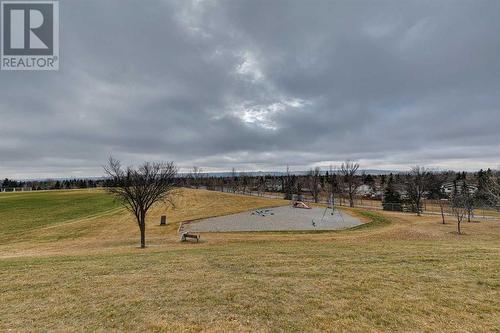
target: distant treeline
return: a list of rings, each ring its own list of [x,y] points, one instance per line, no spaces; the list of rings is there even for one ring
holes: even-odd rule
[[[354,198],[361,198],[381,200],[387,204],[387,210],[399,210],[406,205],[413,206],[412,210],[417,210],[421,200],[426,199],[436,200],[447,199],[458,193],[469,193],[475,205],[499,205],[491,198],[489,184],[497,183],[500,178],[500,172],[487,169],[473,173],[448,171],[440,172],[434,172],[418,167],[407,173],[374,174],[358,173],[358,164],[343,165],[344,169],[324,171],[318,168],[313,169],[305,174],[295,174],[291,172],[286,172],[281,174],[255,175],[233,171],[227,176],[222,176],[203,173],[201,168],[193,168],[193,172],[186,174],[178,174],[176,180],[177,186],[205,189],[233,193],[245,193],[261,195],[274,194],[290,200],[305,197],[315,202],[326,201],[330,198],[346,199],[352,202]],[[22,181],[11,180],[7,178],[0,183],[0,189],[5,190],[26,188],[32,190],[78,189],[104,187],[111,186],[111,181],[105,178],[99,179],[77,179]]]
[[[346,199],[353,204],[355,198],[361,198],[381,200],[385,203],[384,208],[388,210],[406,210],[417,211],[421,208],[422,200],[446,200],[461,194],[467,197],[471,206],[496,206],[500,204],[494,200],[490,194],[492,190],[489,185],[498,181],[500,173],[489,169],[476,172],[457,172],[451,171],[437,172],[418,167],[413,168],[409,173],[372,174],[357,173],[358,164],[351,164],[337,170],[324,172],[318,168],[314,169],[303,175],[288,173],[281,175],[251,176],[244,173],[239,174],[234,171],[230,177],[216,177],[201,172],[199,168],[194,169],[192,173],[179,178],[179,185],[187,187],[198,188],[234,193],[246,193],[260,195],[270,194],[282,195],[283,199],[305,198],[317,202],[324,202],[332,198]]]
[[[69,189],[73,189],[92,188],[101,187],[105,186],[107,181],[103,179],[102,180],[86,179],[76,179],[54,180],[19,181],[12,180],[5,178],[0,184],[0,188],[1,188],[7,191],[15,189],[45,190]]]

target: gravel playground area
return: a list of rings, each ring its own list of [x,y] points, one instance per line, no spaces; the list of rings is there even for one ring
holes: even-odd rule
[[[226,216],[211,218],[184,224],[183,231],[198,232],[224,232],[247,231],[287,231],[310,230],[338,230],[353,227],[362,224],[360,220],[338,210],[332,213],[332,209],[319,208],[306,209],[294,208],[287,206],[253,211]]]

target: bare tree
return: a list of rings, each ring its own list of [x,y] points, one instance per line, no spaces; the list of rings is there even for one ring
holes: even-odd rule
[[[287,166],[283,184],[284,184],[283,188],[284,194],[285,192],[284,199],[287,200],[292,200],[293,198],[293,194],[295,187],[296,180],[294,174],[293,176],[291,172],[289,166]]]
[[[336,173],[332,166],[330,166],[329,171],[328,188],[329,186],[329,201],[333,206],[334,204],[335,199],[334,197],[336,192],[338,192],[339,185]]]
[[[302,179],[299,177],[297,177],[297,180],[295,184],[296,186],[297,199],[298,201],[302,201],[303,199],[303,191],[302,193],[303,186]]]
[[[313,170],[310,170],[310,171],[307,178],[309,191],[313,197],[315,203],[319,203],[319,197],[321,189],[320,181],[321,173],[320,169],[321,168],[317,167]]]
[[[445,215],[444,211],[445,207],[448,202],[448,200],[446,199],[439,199],[438,201],[440,209],[442,221],[442,224],[445,224]]]
[[[451,198],[451,204],[452,212],[457,221],[457,232],[460,236],[461,232],[461,223],[465,217],[468,213],[468,210],[466,206],[466,199],[463,195],[462,193],[458,193],[453,194]]]
[[[346,190],[345,192],[346,185],[344,177],[338,169],[335,175],[336,179],[337,192],[339,196],[339,203],[341,206],[344,205],[346,199],[344,194],[345,194]]]
[[[404,181],[404,185],[406,192],[407,197],[415,208],[416,212],[420,217],[422,210],[422,201],[425,193],[428,189],[429,185],[429,173],[424,167],[416,166],[412,168],[409,174],[406,175]]]
[[[446,224],[445,217],[445,209],[449,204],[449,198],[445,192],[443,186],[448,178],[448,174],[443,172],[436,173],[432,174],[431,173],[430,186],[434,189],[430,190],[433,192],[434,199],[437,199],[441,214],[442,224]]]
[[[493,206],[498,206],[500,203],[500,182],[498,179],[494,179],[490,177],[487,182],[486,187],[486,191],[488,198],[489,204]]]
[[[175,186],[175,177],[177,173],[177,168],[173,162],[162,163],[154,163],[146,162],[137,168],[128,167],[123,169],[120,162],[110,157],[108,163],[104,168],[105,173],[110,179],[110,183],[106,191],[117,198],[125,208],[135,216],[140,230],[141,240],[141,248],[145,248],[146,244],[145,239],[145,230],[146,216],[149,209],[157,202],[168,202],[172,203],[171,196]]]
[[[249,182],[249,177],[244,173],[246,172],[242,172],[239,174],[238,181],[238,190],[243,193],[241,194],[246,194]]]
[[[256,182],[256,186],[258,194],[258,196],[262,196],[265,194],[266,188],[266,182],[265,177],[261,176],[262,177],[257,177]]]
[[[193,180],[193,184],[196,189],[199,189],[200,186],[203,178],[203,169],[197,166],[193,166],[191,176]]]
[[[236,172],[235,168],[232,168],[229,185],[230,189],[230,190],[232,193],[236,193],[238,190],[238,176]]]
[[[471,217],[473,216],[476,204],[476,199],[474,193],[474,191],[468,183],[464,180],[462,186],[461,190],[460,192],[463,198],[466,210],[467,210],[467,218],[468,222],[471,222]]]
[[[360,184],[356,176],[357,172],[359,168],[359,164],[349,161],[347,161],[341,164],[340,170],[345,186],[344,186],[347,191],[349,198],[349,203],[350,207],[354,207],[354,196],[356,191]]]

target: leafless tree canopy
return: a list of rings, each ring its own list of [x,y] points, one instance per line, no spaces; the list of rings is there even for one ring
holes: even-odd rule
[[[314,170],[310,170],[310,171],[307,178],[308,182],[308,187],[311,194],[313,198],[315,203],[319,203],[319,197],[321,192],[320,179],[321,175],[321,171],[319,167],[316,167]]]
[[[192,172],[190,175],[193,181],[193,183],[192,185],[197,189],[199,188],[202,182],[203,176],[203,169],[197,166],[193,166],[192,171]]]
[[[498,179],[494,179],[490,178],[487,183],[486,190],[489,198],[488,202],[489,201],[492,206],[496,206],[500,205],[500,182]]]
[[[105,173],[111,180],[111,184],[107,187],[107,191],[118,199],[126,209],[130,211],[136,218],[141,234],[141,247],[145,248],[145,227],[146,215],[149,209],[157,202],[171,202],[171,193],[175,186],[175,177],[177,173],[177,169],[173,162],[163,163],[153,163],[147,162],[143,164],[136,169],[131,167],[124,168],[118,160],[110,158],[107,165],[104,168]]]
[[[345,188],[349,196],[350,207],[354,207],[354,196],[358,187],[359,187],[359,182],[356,176],[357,172],[359,168],[359,164],[349,161],[347,161],[341,164],[340,171],[343,179],[342,179],[345,185]]]
[[[457,192],[451,196],[451,206],[453,215],[457,221],[457,233],[461,235],[461,223],[467,215],[468,213],[467,203],[467,199],[462,192]]]
[[[237,174],[235,168],[232,168],[231,175],[231,180],[229,185],[231,193],[236,193],[238,190],[239,183]]]
[[[412,168],[409,174],[406,175],[404,181],[404,185],[406,192],[407,197],[415,207],[417,214],[420,215],[422,211],[422,200],[426,191],[427,191],[429,187],[430,178],[429,176],[430,174],[424,167],[416,166]]]
[[[284,193],[284,198],[287,200],[292,200],[293,198],[293,194],[296,186],[295,185],[295,177],[290,171],[290,169],[288,165],[286,168],[286,173],[284,177],[284,182],[282,188],[282,189]]]

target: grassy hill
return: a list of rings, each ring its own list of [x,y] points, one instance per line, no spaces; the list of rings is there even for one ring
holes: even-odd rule
[[[101,191],[95,190],[70,190],[68,191],[55,191],[12,193],[4,193],[0,194],[0,226],[3,236],[14,234],[71,220],[75,220],[93,215],[98,215],[117,208],[117,204],[112,198]]]
[[[121,210],[96,215],[92,208],[75,220],[73,215],[54,224],[17,229],[14,241],[0,244],[0,331],[147,331],[160,332],[183,331],[280,331],[284,332],[325,331],[371,332],[384,331],[442,331],[495,332],[500,326],[500,222],[464,223],[464,236],[456,236],[454,223],[439,224],[439,216],[419,217],[394,213],[351,211],[370,223],[354,230],[319,233],[246,233],[204,234],[200,244],[179,243],[176,229],[179,222],[280,204],[284,202],[202,191],[183,190],[174,209],[158,206],[151,214],[147,229],[148,249],[138,250],[138,230],[132,218]],[[158,227],[158,217],[167,213],[170,226]],[[47,198],[47,205],[56,205],[56,197]],[[92,193],[96,199],[109,200],[98,193]],[[115,209],[112,204],[101,210]]]

